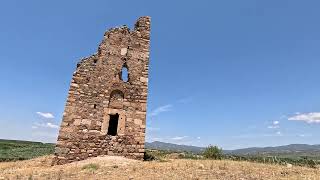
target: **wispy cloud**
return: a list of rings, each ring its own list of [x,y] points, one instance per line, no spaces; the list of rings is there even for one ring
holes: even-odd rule
[[[267,127],[270,129],[278,129],[280,127],[278,126],[271,125]]]
[[[150,137],[152,138],[148,138],[150,142],[157,141],[164,141],[164,138],[158,137]]]
[[[279,130],[278,132],[277,130],[276,135],[282,135],[282,134]]]
[[[281,131],[278,131],[270,133],[252,134],[245,134],[233,136],[230,137],[237,139],[255,139],[263,137],[276,137],[283,136],[283,133]]]
[[[51,113],[37,112],[36,113],[42,117],[46,118],[47,119],[53,119],[54,117],[55,116]]]
[[[57,125],[53,124],[49,122],[49,123],[46,124],[47,127],[50,128],[58,129],[60,127]]]
[[[171,111],[173,106],[170,104],[166,104],[168,105],[161,106],[153,110],[149,115],[150,117],[159,115],[159,114],[164,112]]]
[[[320,123],[320,112],[312,112],[310,113],[305,113],[299,114],[301,113],[296,113],[296,115],[289,117],[288,120],[295,121],[303,121],[309,123]]]
[[[50,143],[55,143],[57,140],[58,132],[56,131],[33,131],[31,135],[32,135],[32,141],[36,141]]]
[[[149,142],[159,141],[168,143],[172,143],[176,144],[185,145],[203,146],[204,145],[200,145],[201,141],[201,137],[194,137],[188,136],[184,135],[186,136],[170,136],[162,137],[156,136],[158,137],[151,136],[147,136],[147,137],[146,141]]]
[[[31,127],[34,129],[41,128],[39,127],[45,128],[58,129],[59,127],[59,126],[49,122],[45,123],[33,123],[35,124]]]
[[[172,137],[171,140],[182,140],[188,137],[189,136],[175,136],[177,137]]]
[[[276,132],[269,134],[261,134],[262,137],[276,137],[283,136],[283,133],[280,131],[276,131]]]
[[[280,128],[280,124],[279,126],[280,122],[278,121],[273,121],[271,126],[270,124],[268,127],[270,129],[276,129]]]
[[[181,103],[185,104],[191,102],[192,101],[192,97],[186,97],[179,99],[178,102]]]
[[[300,134],[297,136],[302,137],[311,137],[313,135],[311,134]]]

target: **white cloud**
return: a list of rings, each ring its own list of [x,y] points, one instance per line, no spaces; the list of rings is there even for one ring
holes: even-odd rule
[[[270,124],[268,127],[270,129],[276,129],[280,128],[279,124],[281,123],[278,121],[273,121],[271,126]]]
[[[151,142],[156,141],[164,141],[164,139],[159,137],[153,137],[149,138],[150,143]]]
[[[275,133],[278,135],[282,135],[283,134],[279,131]]]
[[[51,123],[49,122],[46,124],[48,128],[52,128],[57,129],[59,128],[59,126]]]
[[[297,114],[293,116],[288,118],[288,120],[295,121],[303,121],[309,123],[320,123],[320,112],[312,112],[310,113],[295,113]]]
[[[49,119],[53,119],[54,117],[55,116],[51,113],[37,112],[36,111],[37,114],[45,118]]]
[[[34,129],[41,127],[43,128],[47,128],[58,129],[59,127],[59,126],[49,122],[45,123],[33,123],[35,124],[31,127]]]
[[[175,136],[177,137],[173,137],[170,139],[175,140],[182,140],[188,137],[189,136]]]
[[[275,126],[271,125],[267,127],[270,129],[278,129],[279,127],[280,126]]]
[[[151,112],[149,116],[152,117],[152,116],[156,116],[163,112],[171,111],[173,106],[170,104],[166,104],[168,105],[161,106],[155,109]]]

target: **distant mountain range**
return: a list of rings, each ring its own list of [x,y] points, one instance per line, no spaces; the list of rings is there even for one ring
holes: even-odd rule
[[[290,144],[290,145],[271,147],[256,147],[240,149],[232,150],[224,150],[225,155],[226,154],[247,155],[270,155],[281,154],[283,155],[288,154],[292,155],[292,154],[304,156],[302,155],[320,155],[320,145],[297,144]],[[196,153],[200,153],[204,151],[206,147],[200,147],[184,145],[180,145],[156,141],[151,143],[146,142],[146,148],[151,149],[165,150],[181,152],[186,151]]]
[[[184,145],[180,145],[169,143],[162,142],[156,141],[150,143],[148,142],[146,142],[145,145],[147,149],[168,150],[166,151],[169,151],[184,152],[184,151],[196,153],[200,153],[200,152],[204,151],[205,148],[204,147],[200,147]]]
[[[232,150],[223,150],[224,154],[245,155],[257,155],[261,156],[276,155],[280,155],[284,157],[300,156],[310,156],[317,157],[320,161],[320,145],[296,144],[292,144],[288,145],[272,147],[255,147],[247,148]],[[145,145],[147,149],[151,149],[164,150],[178,152],[187,152],[200,153],[204,151],[206,147],[201,147],[185,145],[181,145],[156,141],[151,143],[147,142]],[[43,146],[47,148],[49,152],[53,152],[54,144],[50,143],[32,142],[28,141],[12,140],[4,140],[0,139],[0,160],[1,158],[1,150],[6,149],[6,150],[18,147],[20,148],[26,146]]]
[[[296,144],[292,144],[288,145],[272,147],[256,147],[240,149],[228,151],[225,152],[232,154],[245,155],[257,155],[257,154],[261,155],[266,154],[264,155],[283,154],[294,154],[302,156],[305,155],[320,155],[320,145],[297,144]]]

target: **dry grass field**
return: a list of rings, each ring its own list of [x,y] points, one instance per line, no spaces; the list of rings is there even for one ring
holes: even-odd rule
[[[239,180],[264,179],[268,180],[275,179],[291,179],[295,180],[306,179],[315,180],[320,179],[320,170],[316,169],[301,167],[293,167],[289,168],[285,166],[271,165],[247,162],[240,162],[221,160],[197,160],[175,159],[164,161],[147,161],[143,162],[120,157],[110,156],[98,157],[79,162],[58,166],[50,166],[52,156],[45,156],[38,158],[24,161],[12,162],[6,162],[0,163],[0,179],[82,179],[86,180],[90,179],[178,179],[224,179],[230,180],[234,179]]]

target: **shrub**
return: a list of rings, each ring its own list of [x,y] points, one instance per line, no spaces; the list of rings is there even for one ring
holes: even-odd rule
[[[151,161],[156,160],[156,159],[155,155],[150,152],[151,151],[146,151],[144,154],[144,160],[147,161]]]
[[[91,171],[95,171],[95,170],[99,169],[99,165],[98,164],[94,164],[92,163],[90,164],[85,165],[81,168],[83,169]]]
[[[169,151],[161,150],[146,150],[145,154],[144,155],[144,160],[147,161],[153,161],[155,160],[161,162],[167,162],[166,157],[169,153]]]
[[[205,158],[212,159],[222,159],[223,153],[222,154],[222,149],[216,146],[209,145],[205,150],[203,153],[203,155]]]

